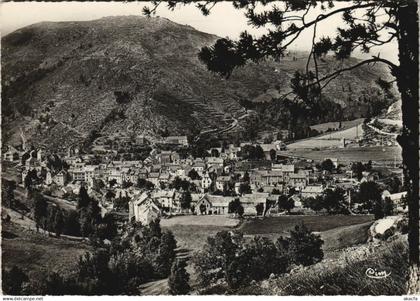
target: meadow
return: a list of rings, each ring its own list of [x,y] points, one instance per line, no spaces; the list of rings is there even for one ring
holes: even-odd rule
[[[13,266],[17,266],[21,268],[25,271],[37,274],[46,271],[54,271],[60,274],[66,274],[73,269],[82,254],[92,249],[86,242],[75,241],[63,238],[50,237],[22,227],[16,224],[2,222],[2,240],[1,244],[2,254],[2,266],[8,269]]]
[[[259,218],[250,219],[241,224],[238,230],[246,234],[251,234],[255,235],[262,234],[283,234],[297,225],[302,223],[312,231],[316,232],[320,232],[329,230],[340,227],[354,225],[372,221],[374,216],[370,215],[328,215],[320,216],[322,215],[312,216],[270,216],[263,219]]]
[[[294,228],[297,225],[303,223],[313,231],[325,233],[326,246],[328,250],[336,249],[355,244],[365,242],[367,238],[363,235],[367,230],[368,226],[373,220],[373,216],[369,215],[338,215],[336,216],[276,216],[261,218],[244,219],[240,224],[238,219],[233,219],[228,216],[188,216],[178,217],[161,221],[162,228],[172,231],[176,238],[180,248],[187,249],[192,251],[201,249],[206,242],[208,236],[214,236],[217,232],[225,230],[237,230],[242,232],[245,237],[251,237],[255,235],[259,235],[268,237],[275,239],[281,235],[286,236],[289,230]],[[348,226],[359,225],[365,225],[362,227],[354,227],[347,230]],[[354,239],[354,233],[358,233],[358,237]]]
[[[289,156],[296,157],[318,161],[322,161],[326,158],[339,158],[339,163],[351,163],[357,161],[366,162],[370,160],[377,162],[387,162],[392,163],[394,160],[401,161],[401,146],[382,147],[376,146],[374,147],[366,147],[344,148],[312,150],[309,153],[307,149],[297,149],[282,151],[278,153],[284,156]]]

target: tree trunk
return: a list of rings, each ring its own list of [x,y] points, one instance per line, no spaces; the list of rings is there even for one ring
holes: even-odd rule
[[[418,27],[417,4],[415,0],[409,0],[406,5],[400,4],[397,10],[399,59],[400,63],[399,69],[393,71],[397,79],[398,88],[401,94],[402,104],[403,133],[398,137],[398,141],[402,147],[403,169],[407,190],[409,213],[409,232],[408,236],[409,244],[409,255],[410,267],[408,283],[408,293],[413,294],[420,293],[420,269],[419,246],[419,139],[419,112],[418,85],[419,81],[418,70]]]

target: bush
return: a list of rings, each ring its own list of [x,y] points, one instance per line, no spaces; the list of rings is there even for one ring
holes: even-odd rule
[[[244,243],[242,233],[236,232],[220,231],[213,237],[208,237],[208,241],[201,251],[195,254],[192,260],[201,287],[206,287],[217,282],[217,280],[224,279],[230,288],[233,289],[249,284],[253,280],[258,281],[267,278],[272,274],[278,275],[287,272],[290,267],[290,257],[287,250],[281,245],[273,243],[270,239],[256,236],[249,243]]]
[[[407,294],[406,286],[408,274],[408,249],[407,242],[396,241],[382,246],[364,258],[355,257],[352,259],[345,258],[345,265],[331,264],[326,264],[322,269],[312,270],[307,270],[283,277],[270,284],[269,290],[264,291],[263,294],[300,295],[298,296],[309,295],[402,295]],[[390,273],[389,277],[381,279],[373,279],[366,276],[366,270],[373,267]]]
[[[169,291],[171,295],[186,295],[190,290],[190,286],[188,282],[189,280],[189,275],[186,271],[185,266],[186,268],[186,262],[183,260],[176,260],[172,265],[171,269],[171,273],[169,279],[168,278]]]
[[[293,258],[294,263],[303,265],[308,266],[318,262],[322,260],[324,255],[322,248],[323,242],[319,235],[312,234],[310,230],[306,226],[302,224],[303,225],[296,225],[294,229],[290,231],[290,238],[287,239],[287,248],[289,252]]]
[[[3,270],[2,273],[2,284],[3,292],[8,295],[22,295],[24,291],[22,291],[24,283],[28,281],[28,277],[19,267],[13,266],[9,271],[7,270]]]

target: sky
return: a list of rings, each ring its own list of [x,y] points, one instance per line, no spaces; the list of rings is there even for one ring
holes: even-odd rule
[[[62,2],[2,2],[0,6],[0,17],[1,35],[3,36],[20,28],[31,24],[43,21],[84,21],[97,19],[108,16],[135,15],[142,15],[142,8],[148,5],[148,2]],[[216,5],[209,16],[203,16],[199,10],[191,5],[178,8],[172,12],[162,5],[157,11],[157,15],[181,24],[187,24],[201,31],[217,35],[223,37],[238,38],[240,33],[245,30],[253,34],[259,35],[266,32],[262,29],[256,29],[247,25],[247,20],[241,11],[234,9],[231,3],[223,2]],[[334,36],[337,26],[341,25],[341,17],[338,15],[327,21],[319,23],[317,30],[317,36]],[[295,42],[291,50],[310,50],[313,30],[305,30]],[[395,43],[375,49],[370,55],[379,53],[382,57],[397,62],[397,48]],[[320,11],[315,11],[307,16],[309,20],[313,19]],[[354,53],[358,57],[367,57],[360,53]],[[336,7],[349,5],[345,3],[340,3]]]

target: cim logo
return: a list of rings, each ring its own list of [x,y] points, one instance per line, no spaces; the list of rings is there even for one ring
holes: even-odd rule
[[[372,268],[368,268],[365,273],[367,277],[375,279],[381,279],[386,278],[391,275],[391,272],[382,271],[378,271],[378,270]]]

